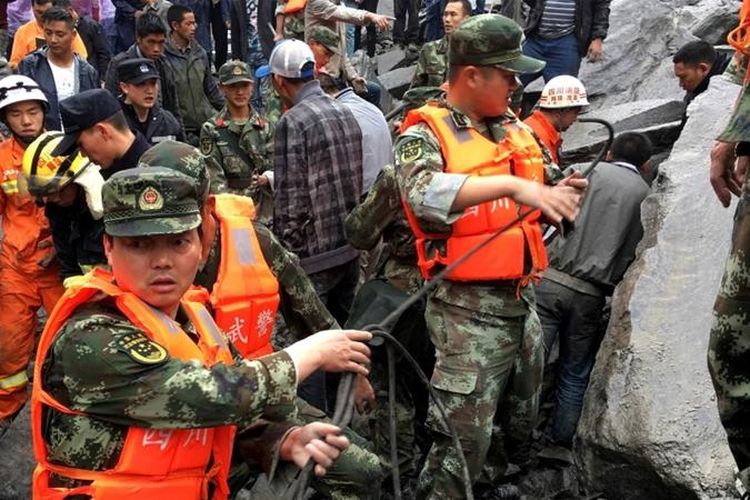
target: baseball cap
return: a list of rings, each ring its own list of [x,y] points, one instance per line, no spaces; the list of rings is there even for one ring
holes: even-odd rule
[[[448,62],[453,65],[495,66],[517,73],[537,73],[545,67],[546,62],[523,55],[521,45],[523,37],[523,31],[517,23],[506,17],[496,14],[482,14],[465,19],[451,34],[448,51]]]
[[[288,78],[309,78],[314,76],[315,61],[312,51],[308,45],[300,40],[292,39],[280,41],[274,48],[269,59],[269,64],[261,66],[256,72],[256,78],[263,78],[271,74],[276,74]]]
[[[121,62],[117,67],[118,81],[133,84],[139,84],[145,81],[153,79],[160,79],[159,73],[153,61],[145,58],[137,58],[135,59],[128,59]]]
[[[323,26],[314,26],[310,32],[309,39],[317,41],[319,43],[335,54],[339,54],[339,44],[340,40],[338,35],[332,30]]]
[[[147,168],[166,168],[184,174],[193,180],[201,205],[208,196],[210,184],[207,166],[204,157],[197,148],[179,141],[167,140],[158,143],[143,153],[139,160],[138,167]]]
[[[194,180],[186,175],[171,169],[158,167],[138,167],[117,172],[106,181],[102,189],[102,198],[104,210],[103,219],[106,233],[111,236],[126,237],[177,234],[196,228],[201,224],[200,208]]]
[[[107,89],[92,89],[81,92],[61,101],[59,105],[63,128],[65,136],[52,153],[53,156],[67,156],[75,150],[77,140],[81,132],[111,117],[122,109],[120,103]]]
[[[219,82],[224,85],[229,85],[241,82],[254,82],[253,77],[248,64],[238,60],[230,60],[223,64],[218,71]]]

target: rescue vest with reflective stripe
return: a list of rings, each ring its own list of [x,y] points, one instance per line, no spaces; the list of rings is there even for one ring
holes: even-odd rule
[[[456,126],[449,110],[433,102],[409,113],[402,126],[402,131],[420,122],[426,123],[438,139],[445,165],[444,172],[483,176],[492,175],[513,175],[539,183],[544,183],[544,171],[541,151],[535,139],[522,123],[512,122],[505,126],[506,137],[498,143],[491,141],[472,128],[460,128]],[[453,224],[450,236],[424,233],[405,199],[403,203],[408,221],[417,238],[418,264],[423,276],[428,279],[490,237],[499,229],[509,224],[530,208],[517,204],[510,196],[466,208],[462,216]],[[459,281],[486,281],[515,279],[537,274],[547,267],[548,262],[539,221],[541,211],[535,210],[522,221],[512,226],[449,274],[448,279]],[[427,243],[431,240],[445,240],[445,249],[442,253],[434,246],[428,250]]]
[[[306,6],[307,0],[288,0],[285,5],[284,10],[284,14],[292,14],[303,10]]]
[[[235,431],[235,426],[187,429],[154,429],[129,427],[116,465],[107,471],[93,471],[49,463],[43,420],[45,407],[67,414],[86,415],[63,405],[43,388],[44,375],[42,369],[58,333],[64,324],[81,305],[106,295],[113,299],[119,311],[154,342],[162,347],[174,358],[186,361],[198,360],[208,367],[218,363],[232,364],[233,360],[223,336],[203,304],[185,299],[180,304],[198,333],[197,344],[167,315],[149,306],[132,293],[124,292],[116,286],[110,273],[96,269],[66,291],[51,314],[41,337],[36,360],[31,406],[33,446],[37,464],[33,478],[33,495],[35,499],[63,499],[76,494],[88,495],[97,500],[110,500],[132,498],[139,500],[192,499],[208,499],[211,484],[214,499],[226,499],[229,493],[227,480]],[[89,482],[83,486],[67,488],[50,486],[51,473],[67,478]],[[208,293],[203,291],[203,298],[208,299]],[[192,297],[201,296],[193,292]]]
[[[254,205],[251,198],[229,194],[216,195],[216,208],[215,213],[220,225],[222,251],[217,280],[210,295],[215,320],[244,358],[250,359],[272,353],[271,336],[279,303],[279,285],[264,257],[253,226],[255,215]]]

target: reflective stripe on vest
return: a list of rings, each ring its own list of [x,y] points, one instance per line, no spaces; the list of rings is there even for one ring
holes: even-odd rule
[[[0,390],[9,391],[16,390],[24,386],[28,383],[28,377],[25,369],[22,371],[4,378],[0,378]]]
[[[43,420],[45,406],[69,414],[86,415],[63,405],[42,388],[44,363],[58,333],[64,324],[81,305],[105,295],[113,298],[119,311],[133,324],[176,359],[201,361],[205,366],[221,363],[232,364],[233,360],[227,346],[205,307],[199,303],[183,300],[180,304],[198,333],[197,345],[171,318],[149,306],[132,294],[118,289],[108,272],[97,269],[67,290],[51,314],[41,337],[36,359],[31,405],[33,446],[37,464],[33,480],[33,498],[63,498],[75,494],[84,494],[100,500],[135,498],[139,500],[163,500],[167,498],[208,499],[209,484],[213,484],[214,499],[225,499],[229,492],[227,482],[235,428],[231,426],[195,429],[153,429],[129,427],[117,464],[111,469],[104,471],[91,471],[49,463]],[[92,483],[76,488],[51,487],[49,481],[51,473]]]
[[[471,128],[457,128],[449,110],[432,103],[409,113],[402,126],[402,130],[421,122],[426,123],[437,137],[445,163],[444,172],[484,176],[489,175],[513,175],[536,182],[544,183],[543,159],[538,144],[526,127],[518,122],[510,122],[505,126],[506,137],[496,144]],[[462,216],[452,225],[452,234],[446,239],[445,235],[431,235],[423,232],[407,202],[403,201],[407,219],[417,238],[418,263],[423,276],[428,280],[443,267],[449,265],[517,218],[519,214],[528,210],[509,197],[505,197],[466,208]],[[547,258],[539,222],[540,213],[537,209],[521,223],[513,226],[450,273],[447,278],[458,281],[483,281],[515,279],[536,274],[547,267]],[[439,252],[426,246],[429,240],[445,240],[445,253]]]
[[[264,258],[253,225],[255,210],[251,198],[229,194],[216,195],[216,216],[220,225],[222,255],[217,280],[211,293],[211,301],[216,322],[239,351],[243,357],[249,359],[272,353],[271,336],[279,303],[279,286],[275,277]]]

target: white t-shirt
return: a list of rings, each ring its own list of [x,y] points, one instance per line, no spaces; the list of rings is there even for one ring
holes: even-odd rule
[[[75,94],[75,61],[68,67],[61,67],[48,60],[53,76],[56,89],[58,102]]]

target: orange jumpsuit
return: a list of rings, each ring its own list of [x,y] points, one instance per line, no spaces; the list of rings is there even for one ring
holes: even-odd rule
[[[15,69],[24,57],[38,49],[40,43],[44,43],[44,32],[42,27],[33,19],[20,27],[16,32],[13,39],[10,62],[11,67]],[[80,35],[76,32],[73,41],[72,49],[76,53],[84,60],[89,56]]]
[[[559,165],[559,156],[562,139],[560,134],[542,112],[537,109],[523,122],[530,127],[531,127],[541,142],[547,149],[555,163]]]
[[[63,288],[56,259],[52,255],[52,263],[45,269],[39,263],[42,259],[49,258],[54,250],[50,230],[42,207],[37,206],[31,197],[19,194],[17,180],[21,174],[24,146],[12,138],[0,143],[0,210],[3,238],[0,247],[0,420],[10,417],[22,407],[26,399],[26,386],[28,382],[26,371],[34,347],[37,311],[42,305],[49,314],[63,292]]]

